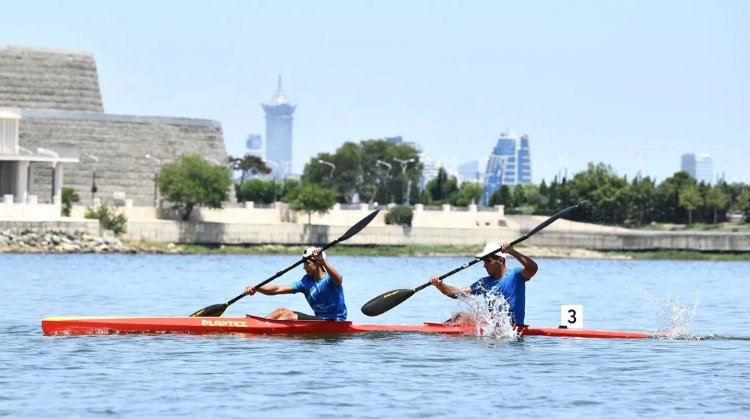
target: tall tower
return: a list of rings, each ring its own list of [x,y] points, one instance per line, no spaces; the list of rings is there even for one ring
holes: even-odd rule
[[[276,176],[286,177],[291,171],[292,160],[293,116],[296,106],[291,104],[282,89],[281,76],[278,77],[278,88],[267,104],[261,104],[266,114],[266,139],[265,143],[266,149],[266,161],[271,163],[271,166]]]

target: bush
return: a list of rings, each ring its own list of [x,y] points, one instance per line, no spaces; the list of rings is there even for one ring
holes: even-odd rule
[[[80,201],[80,196],[72,188],[66,187],[62,187],[62,205],[61,209],[62,215],[66,217],[70,217],[71,210],[72,208],[72,204]]]
[[[410,206],[404,205],[397,205],[392,207],[385,216],[385,224],[404,225],[411,226],[413,218],[413,212]]]
[[[113,209],[102,203],[98,208],[90,207],[87,208],[84,217],[90,219],[98,219],[100,227],[105,230],[111,230],[117,236],[118,236],[126,232],[127,222],[127,218],[123,213],[118,213]]]

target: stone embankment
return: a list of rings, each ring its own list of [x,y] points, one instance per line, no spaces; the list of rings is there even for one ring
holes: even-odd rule
[[[97,236],[82,232],[49,231],[39,232],[27,229],[6,229],[0,231],[0,252],[12,253],[16,252],[31,253],[135,253],[135,250],[112,235]]]

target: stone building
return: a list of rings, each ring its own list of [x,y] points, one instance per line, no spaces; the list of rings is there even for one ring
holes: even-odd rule
[[[227,154],[220,123],[212,120],[170,117],[116,115],[104,113],[95,60],[91,54],[69,51],[6,46],[0,45],[0,109],[0,126],[12,127],[4,131],[6,147],[0,151],[0,196],[13,195],[16,203],[37,202],[41,203],[54,202],[61,186],[73,188],[81,197],[84,204],[90,204],[96,197],[105,202],[120,201],[131,202],[136,206],[154,206],[154,175],[163,164],[185,154],[200,154],[210,161],[226,161]],[[16,128],[14,148],[12,129],[14,123]]]

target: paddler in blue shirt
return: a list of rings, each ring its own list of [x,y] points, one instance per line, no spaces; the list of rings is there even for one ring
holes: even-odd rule
[[[488,295],[500,296],[507,302],[512,323],[516,328],[524,326],[525,306],[525,283],[533,277],[538,269],[537,264],[530,258],[513,249],[507,242],[502,245],[495,243],[487,243],[481,253],[474,256],[478,259],[488,255],[484,260],[484,267],[488,275],[476,281],[468,287],[462,288],[455,287],[444,283],[439,279],[439,275],[432,276],[429,281],[444,294],[452,298],[457,298],[461,295]],[[472,323],[475,321],[469,313],[462,312],[457,314],[446,322],[451,324]],[[507,268],[505,262],[508,255],[512,256],[520,262],[522,267]],[[502,249],[492,254],[496,249]]]
[[[334,267],[327,261],[325,253],[314,247],[310,247],[303,252],[304,257],[311,256],[302,264],[306,274],[299,280],[289,285],[265,285],[261,287],[247,286],[244,294],[253,295],[257,292],[268,295],[288,294],[302,292],[313,310],[314,316],[282,307],[281,306],[265,317],[269,319],[286,320],[325,320],[344,321],[347,317],[347,311],[344,299],[342,283],[342,277]]]

